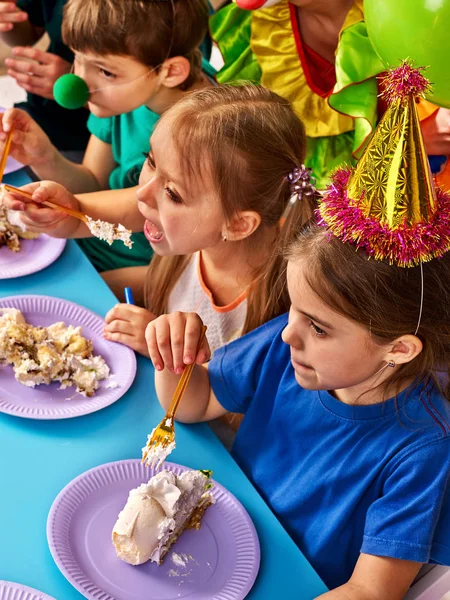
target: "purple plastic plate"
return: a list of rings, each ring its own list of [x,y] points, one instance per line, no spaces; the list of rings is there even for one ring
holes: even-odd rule
[[[33,240],[20,239],[21,249],[17,252],[13,252],[5,246],[0,248],[0,279],[8,279],[28,275],[44,269],[55,261],[61,255],[67,240],[52,238],[45,235],[41,235]]]
[[[0,580],[0,600],[54,600],[53,598],[47,595],[29,587],[15,583]]]
[[[51,553],[58,567],[71,584],[87,598],[93,600],[170,600],[182,598],[193,600],[240,600],[246,597],[256,578],[259,569],[260,553],[258,538],[252,521],[240,502],[222,486],[215,482],[212,491],[217,503],[208,508],[204,515],[200,530],[186,530],[171,548],[162,565],[149,562],[139,566],[132,566],[118,559],[111,540],[112,531],[118,515],[126,503],[130,490],[147,481],[154,475],[154,471],[143,465],[139,459],[108,463],[92,469],[77,477],[62,490],[52,505],[47,522],[47,536]],[[164,468],[179,474],[189,469],[183,466],[165,462]],[[180,556],[185,564],[180,566]]]
[[[16,171],[20,169],[24,166],[23,164],[16,160],[11,156],[8,156],[7,159],[4,172],[4,175]]]
[[[124,395],[133,382],[136,371],[136,360],[134,352],[129,348],[123,345],[107,341],[102,336],[104,321],[100,316],[77,304],[58,298],[36,295],[9,296],[0,300],[0,307],[16,308],[22,311],[27,321],[36,326],[46,326],[62,320],[66,325],[82,326],[82,334],[93,342],[94,354],[100,354],[109,366],[111,373],[109,379],[100,382],[100,386],[93,397],[88,398],[76,392],[75,387],[59,389],[60,383],[56,382],[49,385],[40,385],[30,389],[15,380],[13,369],[10,365],[0,366],[0,412],[26,418],[43,419],[61,419],[75,417],[91,413],[110,405]]]

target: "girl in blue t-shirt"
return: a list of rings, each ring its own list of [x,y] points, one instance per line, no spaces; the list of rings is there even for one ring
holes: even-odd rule
[[[449,466],[450,462],[450,311],[450,253],[415,268],[401,268],[375,259],[332,236],[326,227],[311,226],[292,246],[288,254],[287,278],[291,311],[217,351],[208,366],[209,350],[205,340],[197,353],[201,322],[195,313],[163,315],[148,325],[146,335],[150,356],[155,366],[157,393],[163,407],[167,408],[178,380],[174,372],[195,361],[196,367],[177,414],[179,421],[191,422],[212,420],[230,410],[246,413],[233,448],[234,456],[330,590],[321,599],[402,599],[423,563],[450,564]],[[426,283],[421,304],[421,281]]]

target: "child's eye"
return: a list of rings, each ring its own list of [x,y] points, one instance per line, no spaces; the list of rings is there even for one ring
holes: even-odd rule
[[[113,79],[117,76],[116,75],[102,68],[99,69],[100,73],[106,78],[109,79]]]
[[[180,197],[171,189],[169,187],[165,187],[165,190],[170,199],[175,203],[180,204],[182,203],[182,201]]]
[[[322,337],[326,335],[326,332],[324,331],[320,328],[312,321],[310,321],[310,327],[312,328],[314,335],[319,336],[317,337]]]
[[[147,160],[147,164],[151,169],[155,169],[156,167],[152,154],[149,152],[145,152],[143,153]]]

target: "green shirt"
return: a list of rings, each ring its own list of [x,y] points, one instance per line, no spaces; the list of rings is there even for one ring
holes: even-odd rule
[[[34,94],[28,93],[26,102],[19,103],[15,105],[25,110],[33,117],[49,136],[53,144],[60,150],[84,150],[89,139],[89,134],[86,124],[89,113],[87,109],[68,110],[63,108],[53,101]],[[28,14],[30,23],[36,27],[45,29],[50,39],[48,52],[59,56],[68,62],[73,63],[73,53],[62,41],[61,33],[63,10],[67,0],[18,0],[17,6]]]
[[[145,161],[145,153],[149,152],[150,147],[149,140],[159,116],[144,105],[131,112],[107,118],[99,118],[91,114],[88,121],[88,127],[91,133],[103,142],[111,145],[116,166],[109,176],[109,185],[111,189],[123,189],[137,185],[141,169]],[[133,243],[132,249],[128,249],[122,242],[116,241],[110,246],[105,242],[94,238],[80,239],[78,243],[90,260],[99,271],[103,271],[132,266],[144,266],[149,264],[153,251],[143,233],[134,233],[132,237]]]

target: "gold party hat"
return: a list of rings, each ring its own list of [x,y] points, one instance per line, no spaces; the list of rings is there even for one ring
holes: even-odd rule
[[[389,106],[355,169],[341,168],[332,175],[332,183],[324,197],[319,210],[322,224],[327,225],[335,235],[344,241],[351,242],[377,259],[401,266],[412,266],[444,254],[450,247],[450,195],[434,187],[425,148],[416,106],[416,99],[430,89],[429,82],[421,73],[423,68],[415,69],[406,61],[384,78],[385,90],[383,94],[389,102]]]

